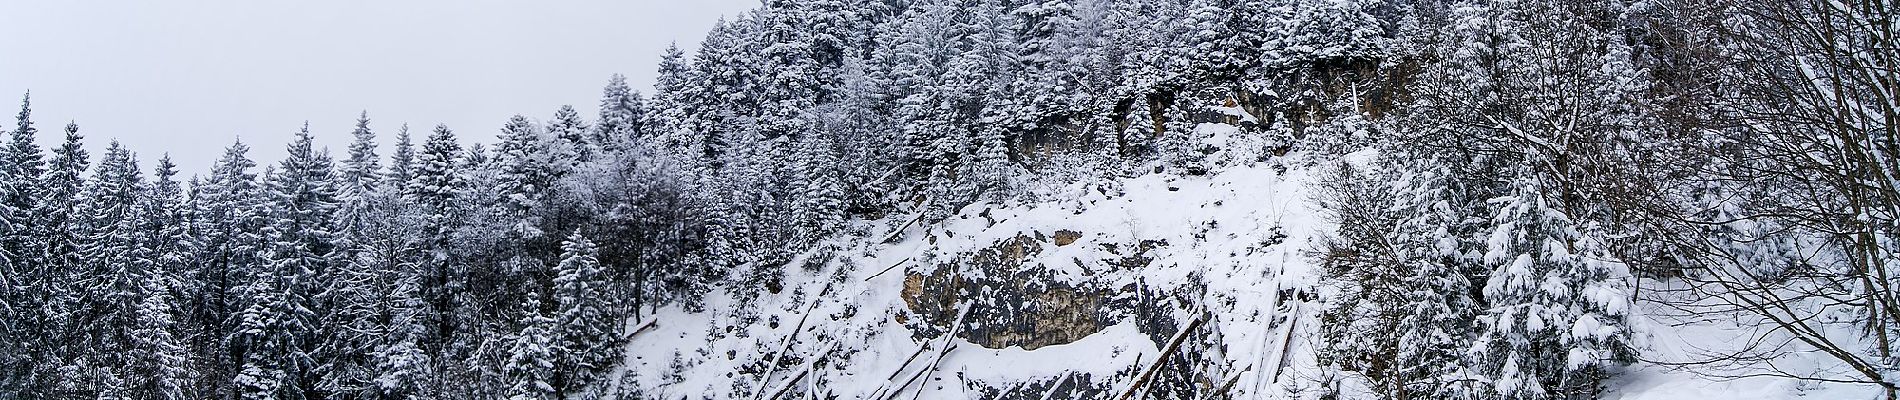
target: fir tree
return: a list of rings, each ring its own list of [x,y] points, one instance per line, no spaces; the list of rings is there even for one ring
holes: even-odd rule
[[[569,164],[559,166],[565,171],[570,171],[577,168],[583,164],[591,162],[599,157],[600,150],[597,145],[593,142],[589,132],[590,128],[575,109],[570,105],[562,105],[556,112],[546,128],[548,135],[556,141],[558,150],[562,153],[559,158],[569,160]]]
[[[1514,182],[1512,195],[1496,200],[1501,205],[1483,260],[1495,268],[1482,290],[1490,307],[1480,318],[1482,330],[1474,348],[1480,372],[1491,379],[1493,393],[1503,398],[1534,399],[1592,395],[1606,368],[1627,362],[1632,353],[1628,346],[1628,330],[1621,321],[1625,300],[1607,269],[1577,253],[1579,241],[1584,240],[1568,215],[1549,204],[1542,184],[1536,177],[1522,176]]]
[[[124,357],[137,340],[132,332],[140,323],[145,280],[156,268],[155,258],[141,240],[144,236],[137,215],[144,188],[141,173],[131,152],[114,141],[107,149],[83,193],[81,211],[74,216],[73,224],[81,236],[77,238],[78,259],[83,264],[69,265],[71,278],[77,280],[77,296],[72,303],[77,307],[68,317],[74,319],[71,333],[82,339],[74,344],[85,350],[80,356],[83,363],[125,372],[133,366]]]
[[[811,243],[841,228],[845,217],[844,210],[845,191],[840,177],[839,164],[833,142],[829,134],[821,131],[811,133],[798,143],[797,157],[799,168],[796,185],[798,203],[793,205],[796,215],[792,218],[802,224],[801,236],[798,240],[802,243]]]
[[[384,309],[387,313],[388,323],[384,340],[374,354],[377,374],[375,378],[376,392],[380,398],[398,400],[431,399],[428,385],[430,358],[423,350],[421,341],[426,329],[424,314],[426,305],[422,302],[418,278],[414,276],[413,268],[400,268],[391,292],[386,296]]]
[[[556,311],[552,347],[560,353],[555,356],[554,374],[550,378],[560,393],[576,393],[601,378],[611,367],[618,342],[614,322],[607,307],[606,284],[598,260],[598,251],[594,243],[576,231],[562,243],[561,261],[556,268],[555,289]]]
[[[408,125],[404,124],[398,131],[397,140],[391,160],[391,164],[385,177],[387,183],[386,186],[393,187],[405,196],[413,195],[409,185],[414,177],[415,156]]]
[[[348,158],[342,162],[338,178],[341,197],[352,199],[364,197],[377,188],[380,183],[381,165],[376,150],[375,134],[370,128],[367,113],[363,112],[358,118],[355,128],[352,132],[353,140],[348,149]]]
[[[557,389],[551,382],[555,367],[556,348],[550,332],[555,327],[555,320],[542,315],[540,304],[532,294],[523,306],[527,313],[520,322],[521,330],[515,335],[504,370],[510,385],[506,392],[507,400],[558,400]]]
[[[605,151],[614,152],[622,151],[639,133],[640,114],[639,95],[629,87],[624,76],[619,74],[613,74],[603,91],[599,109],[599,117],[595,126],[593,142]]]
[[[502,129],[496,156],[499,174],[497,191],[510,215],[523,216],[530,210],[538,208],[555,180],[556,166],[548,143],[534,125],[523,116],[515,115]],[[532,223],[525,227],[532,229]]]

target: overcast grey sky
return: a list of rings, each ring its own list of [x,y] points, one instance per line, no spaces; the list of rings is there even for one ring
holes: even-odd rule
[[[498,0],[152,1],[0,1],[0,100],[5,129],[11,129],[20,94],[30,89],[42,143],[56,143],[60,126],[77,121],[95,154],[114,138],[139,153],[142,167],[149,168],[161,153],[171,153],[185,175],[202,174],[229,143],[241,136],[259,161],[276,161],[289,137],[308,119],[320,143],[340,155],[358,111],[368,110],[387,156],[397,128],[406,121],[419,140],[437,123],[446,123],[464,139],[490,142],[506,119],[517,112],[542,120],[563,104],[572,104],[592,116],[602,87],[612,73],[625,73],[637,89],[649,86],[660,52],[674,40],[688,53],[717,19],[757,7],[759,0],[502,1]]]

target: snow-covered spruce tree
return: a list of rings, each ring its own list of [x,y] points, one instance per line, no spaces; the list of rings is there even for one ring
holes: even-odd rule
[[[128,399],[183,400],[200,397],[199,391],[190,383],[192,372],[188,363],[188,351],[179,335],[175,333],[177,327],[174,317],[173,298],[170,293],[176,282],[164,271],[155,268],[147,271],[141,284],[136,323],[130,329],[131,343],[125,355],[125,384]]]
[[[139,202],[139,224],[143,253],[151,257],[142,277],[137,326],[130,335],[134,341],[127,357],[127,387],[131,398],[181,400],[203,396],[191,381],[196,371],[189,362],[190,351],[186,344],[197,332],[188,325],[180,324],[177,317],[181,314],[179,295],[192,293],[199,284],[184,279],[194,261],[196,238],[192,235],[184,190],[175,179],[178,170],[168,155],[160,158],[154,168],[153,179]]]
[[[35,241],[32,212],[40,189],[44,165],[43,152],[36,142],[37,131],[31,119],[30,94],[23,96],[21,108],[16,117],[15,127],[8,133],[8,140],[0,149],[0,180],[0,209],[11,210],[12,218],[8,219],[8,234],[0,237],[0,254],[10,255],[13,265],[9,278],[17,285],[35,286],[39,277],[44,276],[45,271],[38,267],[40,253]],[[13,298],[21,308],[20,317],[26,318],[36,300]],[[0,362],[0,368],[21,367],[25,366]],[[25,371],[10,376],[24,379],[31,375]],[[10,389],[24,386],[5,385]],[[0,382],[9,382],[7,378],[0,378]],[[15,295],[25,297],[25,293]]]
[[[41,191],[42,153],[35,141],[36,129],[32,126],[30,93],[22,97],[22,104],[8,142],[0,150],[0,212],[6,212],[4,235],[0,235],[0,272],[5,274],[0,280],[6,292],[0,294],[0,307],[6,307],[0,316],[0,356],[0,397],[48,392],[54,382],[53,363],[40,361],[54,359],[53,316],[46,306],[52,299],[48,297],[56,270],[46,265],[32,212],[37,194]]]
[[[1322,0],[1292,0],[1278,6],[1275,15],[1281,19],[1267,49],[1271,49],[1267,59],[1273,63],[1283,65],[1328,60],[1362,60],[1379,58],[1385,46],[1384,22],[1371,14],[1373,7],[1382,6],[1383,0],[1356,0],[1344,1]]]
[[[403,264],[386,271],[394,280],[389,293],[384,297],[381,309],[387,321],[384,336],[373,354],[375,373],[373,398],[396,400],[415,400],[437,398],[431,395],[430,368],[431,360],[421,347],[427,327],[424,314],[426,307],[420,296],[419,279],[412,264]]]
[[[348,199],[365,197],[380,185],[381,171],[380,159],[376,152],[375,133],[369,127],[370,120],[365,111],[359,117],[352,132],[352,141],[348,148],[348,155],[340,164],[337,174],[339,196]]]
[[[229,394],[239,359],[230,350],[229,342],[241,320],[235,315],[249,305],[242,289],[248,287],[262,262],[259,256],[265,247],[261,232],[266,221],[263,202],[253,169],[256,164],[247,157],[249,147],[239,142],[228,147],[220,160],[214,164],[211,174],[194,193],[193,230],[199,238],[198,268],[187,276],[193,281],[187,307],[188,322],[203,329],[199,333],[202,340],[194,340],[193,359],[200,361],[201,378],[198,387]]]
[[[346,159],[337,164],[334,190],[337,202],[333,217],[334,263],[322,278],[317,302],[325,311],[320,322],[325,331],[320,345],[325,361],[319,388],[335,397],[363,396],[373,390],[375,371],[371,354],[384,330],[378,320],[380,311],[376,299],[388,287],[380,272],[389,265],[380,262],[392,251],[388,245],[391,221],[389,193],[383,190],[382,171],[367,113],[358,118]]]
[[[1605,374],[1633,360],[1629,329],[1623,319],[1628,308],[1617,271],[1598,258],[1603,255],[1590,238],[1585,237],[1562,210],[1552,205],[1541,182],[1535,176],[1520,176],[1514,181],[1512,195],[1495,200],[1500,206],[1483,260],[1495,268],[1482,290],[1489,308],[1480,317],[1480,334],[1472,351],[1476,370],[1490,380],[1489,394],[1509,399],[1592,398]]]
[[[82,360],[90,351],[83,342],[91,327],[77,325],[81,314],[86,312],[81,302],[89,293],[83,287],[61,283],[91,279],[85,275],[86,261],[81,252],[87,233],[81,201],[85,185],[84,176],[89,160],[76,124],[69,123],[65,129],[65,140],[51,152],[52,156],[40,180],[41,184],[29,221],[34,247],[32,261],[43,276],[39,283],[42,312],[47,313],[44,335],[39,340],[46,345],[42,353],[55,362],[40,363],[40,375],[47,390],[58,391],[82,390],[74,386],[84,383],[87,370]]]
[[[384,174],[385,186],[396,188],[398,193],[406,197],[413,195],[409,183],[413,180],[415,172],[415,153],[408,125],[404,124],[399,129],[390,162],[389,170]]]
[[[670,44],[662,54],[653,86],[654,94],[650,99],[642,126],[642,130],[653,137],[658,146],[682,154],[698,157],[706,154],[704,138],[694,134],[687,128],[683,96],[694,79],[689,61],[676,44]]]
[[[620,324],[610,311],[606,290],[595,244],[576,231],[562,243],[561,261],[557,268],[554,283],[555,309],[552,347],[559,353],[555,355],[553,373],[549,379],[559,393],[566,395],[582,393],[601,379],[612,366],[621,342],[616,328]]]
[[[254,280],[245,291],[247,307],[240,315],[239,329],[232,343],[242,355],[237,383],[245,397],[300,397],[325,393],[325,365],[317,361],[341,358],[348,346],[336,344],[333,329],[342,327],[321,324],[335,311],[324,297],[325,280],[332,277],[338,262],[338,249],[333,221],[337,203],[333,163],[326,154],[316,153],[307,125],[287,148],[287,157],[264,178],[269,221],[264,230],[266,260],[251,276]]]
[[[19,210],[31,210],[33,205],[31,200],[35,198],[44,166],[43,153],[37,142],[37,131],[31,118],[31,99],[29,93],[22,96],[21,109],[17,114],[15,127],[8,134],[8,140],[5,145],[5,165],[0,167],[8,170],[9,184],[14,187],[13,192],[3,199],[9,206]]]
[[[437,125],[415,158],[412,177],[407,183],[404,200],[415,208],[421,219],[421,231],[412,244],[421,251],[419,263],[422,269],[422,296],[430,308],[426,315],[432,325],[431,331],[437,339],[446,340],[468,322],[453,314],[458,304],[456,298],[471,295],[464,293],[460,275],[454,274],[457,260],[453,257],[453,234],[459,215],[457,196],[464,182],[458,175],[463,166],[463,149],[452,130],[445,125]]]
[[[1393,374],[1399,352],[1397,327],[1406,295],[1405,278],[1410,272],[1404,269],[1392,234],[1404,218],[1397,210],[1386,172],[1342,162],[1330,169],[1320,185],[1322,195],[1319,202],[1339,229],[1323,243],[1320,258],[1327,276],[1334,277],[1336,293],[1327,301],[1328,307],[1319,315],[1325,344],[1320,353],[1325,362],[1362,375],[1378,390],[1388,392],[1404,383]]]
[[[152,255],[141,241],[143,236],[136,213],[144,190],[142,175],[130,151],[114,141],[109,145],[81,195],[82,206],[74,221],[81,235],[77,240],[81,264],[72,266],[68,272],[77,292],[73,303],[76,308],[68,316],[73,324],[71,333],[80,341],[74,343],[85,350],[77,361],[92,368],[107,368],[119,372],[127,371],[130,363],[124,357],[134,341],[131,330],[138,325],[144,281],[148,271],[155,268]],[[103,386],[103,380],[84,379],[92,386]]]
[[[524,116],[515,115],[507,123],[500,134],[496,157],[498,177],[496,190],[501,198],[502,211],[520,221],[516,234],[528,238],[539,236],[537,222],[527,218],[530,210],[540,207],[543,199],[556,177],[557,167],[550,141],[544,139],[537,127]]]
[[[594,127],[592,142],[604,150],[610,152],[622,151],[640,134],[641,106],[640,95],[629,87],[624,76],[615,73],[604,88],[599,109],[599,118]]]
[[[1399,291],[1399,318],[1395,325],[1397,352],[1391,373],[1396,386],[1391,393],[1403,394],[1405,398],[1467,398],[1477,393],[1469,382],[1474,376],[1462,356],[1471,343],[1477,307],[1466,273],[1477,268],[1476,241],[1468,239],[1475,229],[1465,212],[1470,206],[1451,189],[1448,169],[1435,162],[1423,161],[1406,169],[1393,182],[1395,207],[1400,219],[1393,234],[1394,250],[1403,276]]]
[[[592,140],[589,132],[591,129],[572,105],[562,105],[547,123],[546,132],[554,141],[555,151],[561,154],[560,159],[569,160],[574,164],[559,166],[564,170],[571,170],[593,161],[599,157],[601,150]]]
[[[834,232],[843,226],[845,216],[844,209],[845,192],[840,177],[839,164],[833,141],[826,131],[807,132],[796,145],[797,170],[794,178],[795,202],[792,206],[793,220],[800,224],[794,246],[801,246],[812,243]]]
[[[522,328],[514,335],[507,360],[503,370],[509,385],[505,393],[507,400],[554,400],[560,398],[554,383],[556,353],[561,352],[556,346],[551,330],[556,329],[556,322],[542,313],[540,302],[531,294],[523,306],[527,313],[518,324]]]

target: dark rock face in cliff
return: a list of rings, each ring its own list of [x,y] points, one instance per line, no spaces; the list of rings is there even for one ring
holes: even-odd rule
[[[1018,235],[990,247],[957,257],[953,262],[933,266],[929,273],[910,273],[905,279],[903,296],[910,310],[917,318],[906,324],[922,336],[938,336],[955,320],[962,305],[969,302],[969,315],[959,337],[988,348],[1021,347],[1028,350],[1078,341],[1112,323],[1116,315],[1109,306],[1110,291],[1063,283],[1032,261],[1049,243],[1047,237]]]
[[[1075,245],[1083,233],[1061,229],[1051,237],[1038,233],[1019,235],[918,272],[910,272],[904,281],[903,296],[912,318],[901,321],[921,338],[942,335],[956,319],[960,308],[967,303],[970,309],[958,337],[988,348],[1020,347],[1027,350],[1076,342],[1128,317],[1148,314],[1139,311],[1137,287],[1104,287],[1089,280],[1061,279],[1037,257],[1050,247]],[[1121,257],[1097,261],[1083,269],[1089,271],[1112,271],[1145,267],[1150,260],[1145,253],[1166,243],[1146,242],[1132,245],[1101,244],[1104,252]]]

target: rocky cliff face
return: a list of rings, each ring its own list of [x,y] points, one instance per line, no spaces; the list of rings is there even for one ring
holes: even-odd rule
[[[1172,314],[1155,312],[1171,306],[1157,303],[1166,299],[1134,284],[1114,286],[1090,279],[1064,279],[1068,269],[1051,269],[1042,258],[1047,247],[1094,245],[1110,257],[1094,260],[1068,259],[1083,271],[1104,274],[1147,267],[1153,259],[1146,254],[1166,245],[1165,241],[1149,240],[1134,244],[1098,243],[1077,244],[1085,234],[1071,230],[1057,230],[1050,236],[1036,231],[1004,239],[990,246],[956,256],[951,261],[906,273],[901,294],[908,311],[897,318],[919,338],[938,336],[947,332],[964,304],[970,305],[964,325],[958,330],[957,337],[991,349],[1018,347],[1027,350],[1072,343],[1126,318],[1138,317],[1143,332],[1165,339],[1180,322],[1172,320]]]

